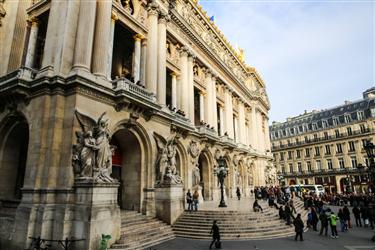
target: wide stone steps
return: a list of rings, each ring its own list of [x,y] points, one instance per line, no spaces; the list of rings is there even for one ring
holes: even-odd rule
[[[121,218],[122,221],[121,226],[121,237],[116,243],[112,245],[110,249],[116,249],[137,250],[144,249],[154,245],[156,245],[175,238],[172,228],[168,225],[154,218],[147,216],[141,214],[133,211],[122,211]]]
[[[221,237],[224,240],[236,240],[267,239],[285,237],[295,234],[293,226],[285,225],[285,221],[279,219],[278,210],[272,207],[269,207],[266,202],[261,201],[260,203],[263,208],[263,212],[254,212],[249,209],[249,211],[218,211],[214,210],[210,211],[199,211],[193,212],[185,211],[172,227],[176,237],[196,239],[211,239],[210,232],[213,220],[218,220],[218,225],[220,229]],[[303,207],[303,203],[295,199],[295,206],[297,213],[301,213],[302,219],[305,220],[307,212]]]

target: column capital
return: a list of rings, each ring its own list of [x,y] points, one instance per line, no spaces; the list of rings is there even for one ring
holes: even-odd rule
[[[155,2],[154,0],[150,2],[147,6],[148,15],[151,15],[158,16],[159,12],[159,6],[156,2],[156,0]]]
[[[179,77],[179,74],[173,71],[169,74],[173,77],[171,78],[177,78],[178,75]]]
[[[115,22],[119,19],[118,15],[114,12],[112,11],[111,15],[111,19],[114,23]]]
[[[189,54],[189,49],[185,46],[184,46],[179,49],[180,55],[181,56],[188,56]]]
[[[163,23],[165,24],[170,21],[170,17],[169,15],[166,11],[162,10],[160,10],[159,13],[159,23]]]
[[[137,34],[133,36],[133,39],[136,41],[142,41],[145,37],[144,36],[140,34]]]
[[[32,26],[36,27],[37,26],[38,26],[40,22],[38,18],[36,17],[32,17],[28,18],[27,22]]]

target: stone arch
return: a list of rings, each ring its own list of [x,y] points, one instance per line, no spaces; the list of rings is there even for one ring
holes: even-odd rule
[[[122,209],[131,210],[147,213],[145,205],[144,189],[154,185],[154,181],[153,179],[154,173],[152,163],[153,156],[151,140],[148,134],[141,124],[127,120],[124,120],[117,123],[112,129],[111,144],[117,146],[121,156],[121,166],[113,166],[113,174],[115,178],[119,179],[120,183],[119,192],[119,204]]]
[[[179,139],[176,139],[177,153],[176,166],[178,173],[182,179],[183,183],[183,184],[187,182],[188,178],[188,171],[189,167],[188,154],[186,149]]]
[[[29,126],[27,120],[24,115],[18,112],[13,112],[5,117],[0,124],[0,200],[17,201],[22,198],[22,194],[21,189],[24,184],[25,173],[26,169],[27,157],[29,142]]]
[[[214,184],[213,173],[213,168],[214,166],[213,157],[210,151],[206,149],[202,150],[198,157],[198,163],[200,171],[201,177],[201,181],[200,185],[202,186],[202,193],[204,200],[212,200],[213,198],[213,190],[215,183]]]

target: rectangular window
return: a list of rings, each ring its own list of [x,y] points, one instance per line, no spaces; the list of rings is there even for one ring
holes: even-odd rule
[[[310,150],[311,149],[307,148],[305,150],[305,155],[306,157],[310,157]]]
[[[340,137],[340,133],[339,130],[335,130],[335,134],[336,138]]]
[[[307,164],[307,169],[310,173],[312,170],[311,162],[309,161],[305,164]]]
[[[319,135],[315,134],[312,136],[314,137],[314,141],[317,141],[318,140],[318,136]]]
[[[290,173],[293,173],[293,164],[289,164],[289,167]]]
[[[344,159],[343,158],[339,158],[338,161],[339,161],[339,165],[340,169],[344,169],[345,168]]]
[[[347,127],[347,132],[348,136],[351,136],[352,134],[352,128],[351,127]]]
[[[310,142],[309,141],[307,136],[304,137],[305,143],[306,143]]]
[[[301,152],[300,151],[302,150],[298,150],[296,151],[297,157],[298,158],[302,157],[301,156]]]
[[[325,154],[327,155],[330,155],[331,154],[330,145],[325,145],[325,152],[326,150]]]
[[[361,124],[360,127],[361,133],[366,133],[366,131],[367,133],[366,128],[364,124]]]
[[[298,162],[298,172],[300,172],[301,174],[302,170],[302,166],[301,162]]]
[[[282,166],[281,171],[284,175],[285,173],[285,166]]]
[[[336,143],[337,150],[337,154],[343,153],[342,152],[342,146],[339,142],[337,145]]]
[[[288,158],[289,160],[292,159],[292,151],[288,151]]]
[[[320,156],[320,147],[315,147],[315,156]]]
[[[328,132],[324,132],[324,137],[326,141],[329,137],[328,136]]]
[[[316,163],[316,169],[319,171],[323,170],[322,169],[321,161],[319,160],[317,160]]]
[[[352,159],[351,160],[352,168],[356,168],[357,166],[357,160],[355,156],[350,158]]]
[[[363,120],[364,118],[364,112],[362,111],[358,111],[357,116],[358,114],[358,120]]]
[[[284,152],[281,152],[280,155],[280,160],[283,161],[284,161]]]
[[[355,150],[355,142],[353,141],[349,141],[349,152],[354,152]]]
[[[345,115],[344,117],[345,123],[350,123],[351,121],[350,115]]]
[[[331,159],[327,159],[327,166],[328,170],[333,170],[333,166],[332,161]]]

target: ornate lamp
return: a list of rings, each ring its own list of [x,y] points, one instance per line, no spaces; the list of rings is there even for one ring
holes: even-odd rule
[[[218,167],[214,170],[214,174],[216,174],[218,178],[220,184],[221,196],[221,200],[219,206],[220,207],[227,207],[226,203],[225,205],[224,194],[224,180],[228,173],[228,169],[224,158],[222,156],[217,160],[218,162]]]

